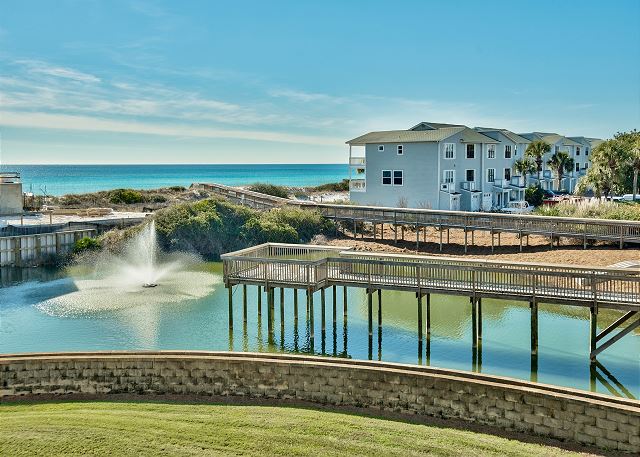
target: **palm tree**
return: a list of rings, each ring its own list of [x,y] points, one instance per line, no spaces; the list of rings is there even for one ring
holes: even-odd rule
[[[574,159],[570,157],[568,153],[563,151],[558,151],[553,154],[547,163],[556,173],[558,181],[558,189],[559,191],[562,184],[562,180],[565,172],[569,172],[573,170],[574,166]]]
[[[535,172],[536,170],[536,164],[532,162],[532,161],[525,157],[524,159],[519,159],[514,162],[514,167],[515,171],[523,177],[525,187],[527,184],[527,176]]]
[[[538,184],[540,184],[541,178],[542,168],[544,159],[544,155],[551,151],[551,146],[545,142],[541,140],[535,140],[528,145],[525,151],[525,157],[530,158],[534,161],[537,167],[538,175]]]

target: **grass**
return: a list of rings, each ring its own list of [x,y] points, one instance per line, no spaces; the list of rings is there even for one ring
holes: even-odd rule
[[[533,214],[544,216],[569,217],[623,220],[640,221],[640,204],[629,202],[613,202],[588,201],[579,203],[566,202],[562,202],[555,205],[544,205],[537,208]]]
[[[356,415],[290,407],[244,406],[142,402],[106,402],[18,403],[0,405],[0,454],[13,456],[28,455],[306,455],[348,455],[403,456],[428,454],[446,456],[470,455],[479,456],[523,456],[578,455],[572,452],[539,444],[527,443],[469,431],[395,421]]]

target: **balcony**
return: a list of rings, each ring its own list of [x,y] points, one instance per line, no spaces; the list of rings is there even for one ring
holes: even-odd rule
[[[526,185],[525,180],[523,176],[512,176],[510,181],[510,185],[516,187],[526,187]]]
[[[351,157],[350,160],[350,165],[356,167],[362,167],[366,166],[366,158],[364,157]]]
[[[509,187],[510,183],[511,183],[510,180],[502,179],[495,179],[493,183],[493,187],[501,188],[505,189]]]
[[[350,182],[349,188],[351,192],[366,192],[366,180],[364,179],[351,179]]]
[[[0,183],[5,184],[21,183],[20,182],[20,174],[16,172],[0,172]]]
[[[465,181],[460,183],[460,186],[462,190],[469,191],[474,191],[478,190],[477,185],[475,181]]]
[[[444,192],[450,193],[454,193],[456,192],[456,188],[455,183],[441,183],[440,186],[440,190]]]

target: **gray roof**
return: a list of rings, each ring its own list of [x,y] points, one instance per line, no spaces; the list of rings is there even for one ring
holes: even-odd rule
[[[489,136],[494,137],[491,133],[494,132],[500,133],[506,137],[514,143],[518,144],[525,143],[529,143],[532,141],[506,129],[492,128],[479,127],[475,127],[474,130],[475,130]]]
[[[559,134],[554,133],[542,132],[533,132],[529,133],[522,133],[518,135],[533,141],[537,140],[541,140],[545,142],[550,145],[553,145],[559,141],[563,140],[562,144],[565,145],[576,146],[580,146],[580,144],[574,141]]]
[[[347,144],[360,146],[375,143],[401,143],[424,142],[437,142],[442,141],[458,133],[462,133],[464,143],[498,143],[498,141],[464,126],[456,126],[454,127],[446,127],[433,130],[398,130],[371,132],[346,142]]]
[[[438,129],[452,127],[465,127],[465,126],[461,124],[457,124],[439,123],[423,121],[410,128],[409,130],[422,130],[422,127],[429,127],[433,129]]]

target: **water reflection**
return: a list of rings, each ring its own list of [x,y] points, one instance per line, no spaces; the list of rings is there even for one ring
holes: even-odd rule
[[[412,293],[383,291],[381,306],[377,292],[373,294],[372,321],[379,324],[369,337],[367,293],[363,289],[327,289],[323,314],[321,292],[314,293],[312,313],[304,291],[284,290],[284,302],[279,288],[275,292],[275,309],[270,307],[267,292],[254,286],[247,286],[246,305],[242,286],[234,288],[234,329],[228,330],[228,292],[219,284],[211,294],[200,299],[158,307],[150,314],[144,306],[131,310],[118,310],[98,316],[64,318],[42,314],[35,305],[52,298],[73,293],[74,281],[58,271],[46,272],[40,269],[16,269],[2,275],[6,286],[0,289],[0,352],[118,349],[177,349],[267,351],[290,352],[418,364],[474,371],[573,387],[629,397],[640,397],[640,331],[626,336],[602,354],[596,366],[590,367],[588,353],[588,310],[565,306],[539,305],[539,354],[532,358],[529,333],[531,312],[527,304],[485,299],[481,304],[482,322],[477,325],[482,334],[473,348],[471,309],[468,298],[433,295],[423,301],[423,339],[418,338],[417,297]],[[619,314],[601,310],[598,322],[603,328],[615,320]],[[219,265],[211,265],[211,271],[219,275]]]

